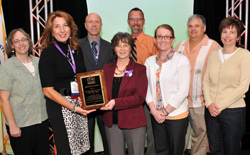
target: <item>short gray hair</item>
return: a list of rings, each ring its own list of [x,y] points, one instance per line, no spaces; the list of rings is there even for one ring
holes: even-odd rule
[[[191,20],[197,19],[201,19],[202,21],[203,26],[205,27],[206,25],[206,18],[205,20],[204,16],[198,14],[195,14],[191,15],[188,19],[187,26],[188,24]]]

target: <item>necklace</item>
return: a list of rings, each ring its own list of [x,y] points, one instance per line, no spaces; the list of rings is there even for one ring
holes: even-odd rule
[[[116,63],[116,68],[114,72],[115,75],[123,75],[126,70],[127,70],[127,65],[129,64],[129,62],[123,70],[119,70],[118,66],[117,65]],[[116,73],[116,71],[117,71],[117,72]]]
[[[117,69],[118,73],[116,72],[113,74],[117,75],[121,75],[124,74],[125,70],[126,72],[127,65],[124,70],[119,70],[117,66],[116,67],[116,71]]]

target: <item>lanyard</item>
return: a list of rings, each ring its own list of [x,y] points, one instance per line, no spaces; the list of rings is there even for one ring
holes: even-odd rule
[[[71,60],[72,60],[72,63],[69,61],[65,54],[62,50],[58,45],[59,44],[55,43],[55,46],[62,54],[68,61],[70,64],[72,68],[74,73],[74,77],[76,77],[76,67],[73,55],[69,45],[68,46],[69,51]]]

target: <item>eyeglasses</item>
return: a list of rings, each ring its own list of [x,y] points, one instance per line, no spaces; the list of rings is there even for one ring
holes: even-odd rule
[[[23,38],[20,40],[14,40],[13,39],[12,44],[18,45],[16,44],[20,44],[20,42],[25,43],[29,42],[28,41],[28,38]]]
[[[133,21],[138,20],[136,21],[141,21],[145,19],[143,18],[128,18],[128,20]]]
[[[163,38],[168,40],[173,38],[175,37],[170,36],[166,36],[168,35],[164,36],[158,35],[160,36],[156,36],[156,39],[163,39]]]

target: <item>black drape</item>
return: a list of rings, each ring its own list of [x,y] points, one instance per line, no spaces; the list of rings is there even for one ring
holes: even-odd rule
[[[70,14],[74,19],[74,20],[78,27],[79,31],[79,38],[82,38],[86,36],[87,34],[87,32],[84,26],[85,18],[87,14],[87,7],[86,0],[53,0],[54,10],[62,10]]]
[[[6,30],[7,35],[8,37],[9,32],[14,29],[17,28],[22,28],[28,33],[30,32],[29,7],[29,1],[27,0],[23,1],[17,0],[2,0],[2,5],[4,17]]]
[[[8,35],[10,31],[16,28],[22,28],[28,33],[30,33],[30,29],[29,8],[29,1],[27,0],[22,1],[20,0],[3,0],[2,3],[5,20],[6,31],[7,35]],[[84,26],[85,18],[87,14],[87,9],[86,0],[71,0],[73,1],[67,0],[53,0],[53,9],[54,11],[58,10],[62,10],[68,13],[73,17],[75,22],[78,26],[79,32],[79,38],[82,38],[87,35],[87,33]]]
[[[227,1],[217,0],[208,0],[210,1],[204,0],[194,0],[194,13],[196,14],[200,14],[204,16],[206,20],[206,34],[211,38],[215,40],[221,45],[222,45],[220,38],[220,35],[218,27],[219,27],[220,22],[226,15],[226,6],[225,2]]]

